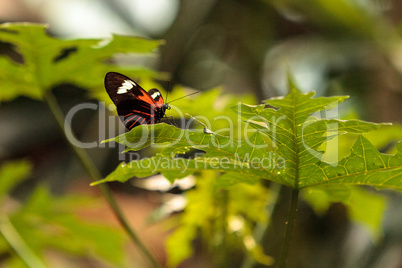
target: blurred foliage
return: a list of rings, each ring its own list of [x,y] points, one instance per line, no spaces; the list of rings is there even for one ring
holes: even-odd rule
[[[304,2],[289,0],[261,1],[257,0],[247,1],[226,0],[222,1],[183,1],[178,17],[172,27],[163,37],[168,42],[162,49],[162,61],[159,68],[172,74],[173,84],[183,84],[202,89],[220,85],[233,92],[253,92],[259,100],[274,96],[286,94],[286,71],[289,67],[304,92],[316,90],[318,95],[351,95],[353,101],[343,107],[342,112],[352,105],[356,107],[359,117],[365,120],[379,122],[394,121],[401,122],[401,115],[396,108],[401,101],[401,45],[400,32],[402,4],[398,1],[345,1],[339,2],[315,0]]]
[[[172,108],[169,112],[169,116],[182,119],[187,118],[186,122],[178,122],[180,128],[204,128],[200,123],[195,121],[194,118],[201,121],[209,129],[216,132],[217,134],[228,135],[238,138],[242,135],[241,130],[241,119],[231,111],[230,106],[238,105],[241,102],[246,102],[252,104],[256,103],[255,97],[251,94],[234,95],[225,93],[221,88],[216,88],[201,93],[201,94],[177,101],[172,104]],[[174,100],[184,96],[189,93],[182,87],[175,87],[172,93],[169,93],[169,99]],[[188,117],[189,114],[195,118]],[[182,114],[184,110],[186,114]]]
[[[124,243],[123,234],[116,229],[96,223],[91,223],[77,216],[78,210],[95,205],[93,200],[87,197],[70,194],[64,197],[54,197],[45,187],[36,187],[28,200],[16,200],[11,198],[11,192],[25,179],[30,175],[31,164],[26,161],[5,162],[1,167],[0,174],[0,184],[3,188],[0,206],[1,214],[1,222],[0,231],[3,235],[0,239],[0,254],[7,257],[1,263],[8,267],[24,267],[21,257],[21,252],[16,253],[11,247],[14,234],[9,232],[9,227],[3,217],[7,217],[23,243],[46,263],[51,266],[51,258],[49,259],[49,252],[57,252],[72,259],[64,258],[65,262],[71,265],[79,258],[91,259],[101,262],[105,262],[120,266],[124,264]]]
[[[338,2],[319,0],[311,0],[307,1],[302,4],[300,2],[292,0],[277,0],[275,1],[266,1],[276,6],[281,10],[296,14],[300,14],[305,19],[325,31],[324,34],[332,38],[337,37],[344,38],[349,35],[350,37],[355,36],[365,39],[382,42],[384,37],[390,38],[390,28],[388,23],[380,17],[376,10],[381,4],[386,4],[382,1],[377,1],[378,7],[373,6],[377,3],[373,1],[344,1]]]
[[[7,23],[0,25],[0,41],[12,44],[14,49],[19,55],[19,61],[6,57],[0,57],[0,68],[3,70],[0,75],[0,86],[8,89],[0,91],[0,101],[9,101],[21,95],[41,99],[45,91],[62,84],[73,84],[88,90],[96,95],[100,100],[108,100],[107,96],[103,89],[103,77],[109,70],[124,71],[126,74],[144,78],[156,77],[156,73],[145,68],[129,66],[125,68],[111,64],[106,60],[110,60],[118,53],[150,54],[155,51],[162,42],[124,36],[115,35],[112,39],[90,39],[62,40],[50,37],[46,32],[46,25],[25,23],[19,24]]]
[[[334,186],[330,187],[326,186],[309,188],[302,192],[303,194],[303,199],[309,203],[317,214],[321,216],[328,210],[331,204],[341,202],[347,206],[350,219],[364,225],[369,230],[373,240],[378,241],[381,236],[383,214],[387,204],[385,196],[376,192],[372,192],[353,186],[342,185],[344,186]]]
[[[0,168],[0,197],[1,201],[5,197],[7,193],[11,191],[19,182],[25,179],[29,176],[32,169],[32,165],[27,161],[21,160],[19,161],[7,162],[2,164]]]
[[[206,170],[200,172],[197,176],[196,188],[186,193],[188,204],[180,217],[177,227],[166,242],[168,257],[168,266],[175,267],[184,260],[190,257],[194,254],[193,241],[199,236],[203,239],[201,243],[212,257],[217,267],[234,265],[240,261],[244,251],[261,263],[268,265],[272,265],[272,258],[263,254],[258,242],[254,241],[253,234],[254,224],[258,223],[263,224],[267,224],[266,205],[272,202],[269,189],[260,184],[252,185],[239,184],[232,187],[227,187],[223,188],[218,184],[217,179],[220,173],[210,170]]]

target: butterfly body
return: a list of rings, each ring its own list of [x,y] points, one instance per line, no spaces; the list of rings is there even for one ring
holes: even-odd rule
[[[105,88],[111,99],[117,107],[117,111],[125,126],[129,130],[139,125],[146,124],[154,124],[159,122],[165,115],[166,110],[170,108],[169,104],[165,103],[159,89],[152,89],[147,92],[138,84],[128,77],[116,72],[110,72],[106,74],[104,84],[105,84]]]

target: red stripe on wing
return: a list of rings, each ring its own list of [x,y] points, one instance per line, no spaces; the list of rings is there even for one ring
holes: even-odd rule
[[[130,130],[136,126],[149,123],[150,121],[150,119],[146,117],[141,116],[137,114],[134,114],[124,119],[124,123],[126,127],[126,128]]]

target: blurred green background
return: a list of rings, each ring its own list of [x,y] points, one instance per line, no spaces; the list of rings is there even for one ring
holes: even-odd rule
[[[286,73],[289,68],[303,91],[315,90],[319,96],[350,95],[351,99],[339,107],[339,116],[345,118],[359,118],[368,121],[402,123],[402,83],[402,0],[345,0],[341,1],[309,0],[304,1],[288,0],[257,1],[253,0],[118,0],[0,0],[0,22],[47,22],[49,34],[59,38],[108,38],[113,33],[138,36],[153,39],[164,39],[165,43],[154,57],[132,57],[120,55],[117,62],[124,65],[141,65],[160,73],[159,86],[168,90],[180,86],[206,91],[218,87],[225,93],[254,95],[257,101],[286,94]],[[82,226],[69,231],[78,235],[75,239],[67,231],[59,239],[64,240],[70,237],[75,243],[46,243],[36,246],[44,250],[48,262],[66,267],[77,265],[81,267],[146,267],[146,263],[140,256],[131,254],[133,248],[118,231],[101,228],[119,227],[96,188],[89,186],[86,173],[74,159],[45,104],[25,97],[21,97],[9,102],[2,102],[0,106],[0,162],[21,159],[29,160],[10,170],[30,169],[26,179],[11,192],[2,211],[6,210],[17,201],[23,204],[31,204],[34,196],[38,199],[36,206],[41,207],[50,204],[45,215],[56,215],[53,223],[69,226]],[[402,198],[397,192],[386,192],[388,205],[383,222],[381,240],[373,241],[368,233],[348,220],[348,213],[342,205],[334,204],[322,215],[318,216],[305,204],[301,205],[297,237],[304,241],[294,242],[303,249],[293,252],[295,260],[292,267],[402,267]],[[131,223],[162,263],[167,259],[163,241],[168,234],[166,223],[148,225],[149,215],[169,198],[160,192],[143,189],[144,185],[115,183],[111,185]],[[73,128],[80,140],[91,141],[97,136],[96,113],[91,110],[80,112],[80,116],[73,121]],[[89,100],[84,90],[70,85],[62,85],[53,90],[65,113],[75,105]],[[105,176],[118,165],[118,149],[96,148],[87,151]],[[208,267],[212,263],[202,250],[180,267]],[[382,152],[388,152],[402,135],[397,127],[388,133],[380,148]],[[14,253],[7,251],[7,245],[1,244],[0,264],[23,266],[19,261],[11,262]],[[92,229],[85,224],[105,224],[84,243],[77,238]],[[9,44],[0,42],[0,54],[17,58]],[[72,252],[73,257],[67,257],[46,248],[54,246]],[[108,238],[115,247],[111,249],[106,246],[94,247],[92,243],[100,243]],[[57,196],[67,194],[86,198],[60,201]],[[113,255],[128,251],[124,261]],[[58,205],[67,210],[60,217]],[[216,103],[214,107],[219,111],[224,104]],[[67,219],[70,214],[75,214],[74,219]],[[108,233],[110,237],[102,237],[102,233]],[[169,193],[181,192],[176,188]],[[45,233],[55,231],[50,227]],[[153,82],[145,80],[146,85]]]

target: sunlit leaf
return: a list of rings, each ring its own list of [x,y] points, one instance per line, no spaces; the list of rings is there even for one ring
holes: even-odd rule
[[[374,240],[378,239],[381,235],[382,219],[384,211],[386,207],[386,199],[384,196],[377,193],[368,191],[358,187],[340,185],[329,187],[330,186],[312,187],[303,192],[303,199],[308,202],[319,216],[325,213],[332,203],[341,202],[348,208],[350,218],[366,227],[372,236]]]
[[[18,160],[20,161],[4,162],[0,167],[0,199],[6,194],[11,191],[13,187],[14,187],[20,182],[26,178],[31,172],[32,166],[28,161],[24,160]]]
[[[17,230],[32,250],[36,252],[39,256],[43,256],[44,250],[51,249],[59,251],[60,253],[70,255],[71,257],[78,256],[90,257],[96,259],[102,259],[120,266],[123,262],[123,236],[121,232],[110,227],[98,224],[85,222],[74,215],[77,209],[88,203],[89,199],[81,196],[54,197],[44,188],[38,187],[27,202],[21,208],[10,215],[10,219]]]
[[[10,43],[22,58],[22,62],[16,62],[7,57],[0,57],[0,87],[4,90],[0,90],[0,101],[7,101],[21,95],[39,99],[43,96],[44,91],[64,83],[77,85],[92,91],[103,90],[103,77],[109,71],[124,72],[127,76],[156,77],[155,73],[141,67],[130,66],[124,68],[106,63],[116,54],[122,53],[151,54],[163,43],[159,41],[116,35],[108,39],[86,39],[62,40],[49,36],[46,32],[46,26],[42,24],[22,23],[6,23],[0,25],[0,41]]]
[[[312,98],[314,93],[301,94],[291,81],[291,92],[285,97],[272,99],[265,101],[270,107],[263,105],[252,106],[243,104],[232,108],[257,131],[239,141],[226,136],[182,129],[165,124],[143,125],[108,141],[114,141],[124,145],[128,150],[138,150],[155,144],[165,148],[154,157],[123,163],[103,180],[96,183],[111,181],[125,181],[134,176],[143,177],[160,172],[171,181],[183,177],[196,171],[206,169],[236,174],[233,179],[239,182],[256,180],[262,178],[274,181],[291,187],[300,189],[312,186],[349,184],[402,189],[402,143],[399,143],[396,155],[381,154],[365,137],[359,135],[351,150],[351,154],[336,163],[329,163],[322,161],[323,151],[317,150],[322,144],[346,133],[360,134],[377,129],[382,125],[358,120],[321,119],[311,116],[312,113],[334,108],[348,97],[326,97]],[[191,149],[205,151],[204,155],[189,159],[179,157],[178,154],[183,154]],[[271,144],[267,145],[264,135],[271,140]]]

